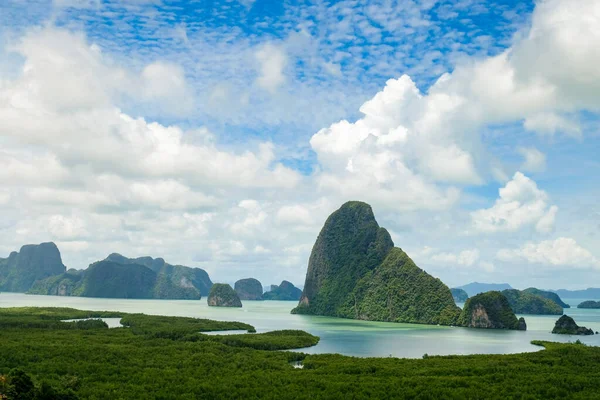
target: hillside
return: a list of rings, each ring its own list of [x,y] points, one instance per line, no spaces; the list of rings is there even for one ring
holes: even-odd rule
[[[540,295],[525,291],[520,291],[515,289],[501,291],[506,297],[511,307],[515,313],[520,314],[545,315],[563,315],[563,308],[552,300],[545,298]]]
[[[464,303],[469,297],[467,293],[462,289],[454,288],[450,288],[454,301],[458,303]]]
[[[570,308],[570,305],[566,303],[561,299],[559,295],[555,293],[550,291],[546,291],[535,288],[531,287],[533,288],[528,288],[524,290],[524,292],[533,294],[541,296],[554,302],[563,308]]]
[[[55,275],[60,275],[66,271],[66,267],[63,265],[60,253],[57,247],[54,243],[50,242],[37,245],[26,245],[22,246],[19,252],[12,252],[7,259],[0,259],[0,291],[19,292],[27,292],[35,282]]]
[[[406,253],[394,245],[387,230],[380,228],[369,204],[353,201],[345,204],[328,218],[318,237],[311,253],[303,293],[298,306],[291,312],[301,314],[322,315],[356,319],[450,325],[454,324],[460,313],[447,286],[416,266]]]

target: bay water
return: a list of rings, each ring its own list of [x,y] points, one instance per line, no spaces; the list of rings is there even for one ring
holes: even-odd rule
[[[23,307],[27,306],[50,307],[68,307],[85,310],[108,311],[203,318],[216,320],[245,322],[254,326],[258,332],[286,329],[304,330],[321,338],[318,346],[300,350],[307,353],[337,353],[350,356],[367,357],[389,357],[420,358],[424,355],[502,354],[537,351],[541,348],[531,344],[532,339],[560,342],[571,342],[579,339],[586,344],[600,346],[600,335],[586,336],[554,335],[550,333],[559,316],[543,316],[525,315],[528,331],[487,330],[425,325],[363,321],[326,317],[289,314],[298,302],[288,301],[244,301],[242,308],[209,307],[205,300],[149,300],[92,298],[30,295],[15,293],[0,293],[0,307]],[[565,314],[572,316],[579,325],[600,331],[600,310],[573,308],[565,309]],[[562,299],[569,304],[575,307],[582,299]]]

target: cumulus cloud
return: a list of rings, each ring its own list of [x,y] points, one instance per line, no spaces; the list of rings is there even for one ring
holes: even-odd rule
[[[545,113],[541,113],[533,114],[525,119],[524,124],[525,129],[544,135],[553,135],[558,132],[562,132],[570,136],[577,137],[581,137],[581,129],[579,124],[555,113]]]
[[[438,253],[431,256],[431,260],[436,262],[454,264],[468,267],[472,266],[479,260],[480,254],[477,249],[472,249],[470,250],[464,250],[459,253]]]
[[[557,267],[564,267],[580,269],[593,268],[600,269],[600,261],[588,250],[580,246],[575,239],[565,237],[561,237],[556,239],[544,241],[537,243],[530,242],[517,249],[502,249],[498,251],[497,258],[502,261],[511,262],[525,261],[534,264],[542,264]]]
[[[472,224],[476,231],[492,233],[497,232],[514,232],[524,227],[533,226],[538,232],[546,233],[552,230],[558,207],[549,203],[548,195],[537,187],[535,182],[520,172],[517,172],[505,186],[498,191],[500,196],[491,208],[478,210],[471,213]]]

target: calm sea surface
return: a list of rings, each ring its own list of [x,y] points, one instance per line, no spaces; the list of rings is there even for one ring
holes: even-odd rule
[[[244,301],[243,308],[228,308],[208,307],[205,299],[198,301],[176,300],[143,300],[42,296],[11,293],[0,293],[0,307],[38,306],[69,307],[86,310],[102,310],[161,315],[196,317],[230,321],[239,321],[251,324],[260,332],[282,329],[301,329],[320,337],[321,341],[317,346],[301,350],[308,353],[338,353],[346,355],[364,357],[395,357],[420,358],[426,353],[430,355],[517,353],[540,350],[529,343],[533,340],[542,340],[567,342],[579,339],[587,344],[600,346],[600,335],[580,336],[554,335],[550,333],[558,316],[538,316],[524,315],[528,328],[527,332],[487,330],[408,324],[371,322],[312,316],[293,315],[289,312],[298,303],[279,301]],[[578,324],[600,332],[600,310],[570,308],[565,310],[566,314],[573,317]],[[573,307],[582,300],[562,299]]]

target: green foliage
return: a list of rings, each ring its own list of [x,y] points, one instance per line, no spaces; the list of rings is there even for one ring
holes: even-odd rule
[[[510,329],[515,330],[519,329],[519,321],[512,310],[508,301],[502,292],[495,291],[481,293],[468,299],[465,304],[458,320],[458,325],[467,327],[491,329]]]
[[[283,280],[279,286],[272,285],[272,290],[263,294],[263,299],[266,300],[295,301],[298,301],[302,295],[302,291],[294,286],[290,281]]]
[[[451,288],[450,290],[452,295],[455,302],[462,303],[466,302],[469,297],[467,293],[467,292],[462,289],[458,288]]]
[[[135,334],[133,328],[101,329],[93,331],[32,329],[0,329],[0,374],[7,376],[12,369],[18,368],[29,376],[35,387],[45,393],[74,391],[83,399],[249,399],[266,398],[289,399],[397,399],[557,399],[561,398],[578,399],[597,398],[600,391],[600,348],[575,344],[534,342],[547,349],[538,352],[508,355],[429,356],[414,360],[391,358],[355,358],[332,354],[313,355],[291,352],[256,350],[262,346],[273,345],[287,337],[299,342],[309,335],[286,331],[255,335],[240,335],[249,339],[241,341],[234,337],[195,334],[202,339],[188,340],[195,336],[173,340],[145,334]],[[72,317],[85,315],[90,312],[61,309],[30,311],[39,318],[58,315]],[[304,369],[295,369],[291,362],[302,362]],[[151,326],[154,316],[146,316],[145,325]],[[156,324],[162,331],[171,320]],[[7,386],[0,376],[0,391]],[[32,316],[21,310],[20,317]],[[20,314],[13,310],[7,314]],[[65,396],[52,398],[71,399]]]
[[[559,295],[553,292],[540,290],[540,289],[535,288],[531,287],[533,288],[528,288],[523,291],[524,292],[541,296],[554,302],[563,308],[570,308],[570,305],[566,303],[561,299]]]
[[[585,301],[581,303],[577,306],[577,308],[584,309],[600,309],[600,301],[596,301],[588,300],[590,301]]]
[[[438,279],[432,277],[415,265],[405,252],[398,248],[393,248],[381,265],[366,275],[357,284],[352,294],[351,300],[345,306],[344,316],[358,319],[397,322],[452,325],[456,323],[460,310],[455,304],[448,288]]]
[[[238,295],[241,300],[263,300],[263,288],[261,282],[256,279],[252,278],[247,278],[236,281],[234,285],[234,289]]]
[[[229,284],[216,283],[212,287],[207,300],[209,306],[232,307],[242,307],[241,300],[237,294]]]
[[[563,315],[563,308],[553,300],[544,297],[529,290],[521,291],[514,289],[501,291],[507,299],[511,307],[515,313],[520,314],[549,315]]]
[[[592,335],[594,334],[593,330],[583,327],[578,326],[574,320],[570,317],[566,315],[562,315],[557,321],[554,328],[553,327],[552,333],[557,334],[580,335]]]

